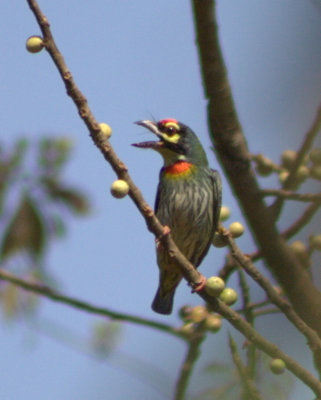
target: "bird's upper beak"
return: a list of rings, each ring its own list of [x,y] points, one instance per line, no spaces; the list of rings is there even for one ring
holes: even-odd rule
[[[159,130],[156,123],[152,121],[146,120],[141,120],[143,121],[138,121],[134,123],[141,126],[142,126],[146,128],[156,135],[160,140],[158,141],[149,141],[136,143],[132,144],[133,146],[141,148],[148,148],[157,149],[163,146],[164,142],[162,136],[162,135]]]

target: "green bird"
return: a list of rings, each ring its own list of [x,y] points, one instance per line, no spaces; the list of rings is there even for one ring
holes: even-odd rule
[[[218,228],[218,224],[221,205],[221,180],[218,172],[209,168],[205,152],[195,133],[187,126],[174,119],[165,119],[156,123],[146,120],[135,122],[139,125],[145,127],[157,136],[158,140],[138,143],[132,145],[141,148],[150,148],[157,151],[163,156],[164,163],[159,176],[159,182],[155,204],[155,213],[161,223],[170,228],[171,235],[178,248],[194,266],[198,267],[207,253],[212,242],[215,232]],[[159,268],[159,286],[151,308],[156,312],[162,314],[171,314],[175,290],[182,278],[180,270],[173,260],[169,257],[161,246],[157,246],[157,261]]]

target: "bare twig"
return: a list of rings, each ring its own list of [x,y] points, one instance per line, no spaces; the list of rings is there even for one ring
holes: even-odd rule
[[[321,339],[315,331],[307,325],[295,311],[291,305],[281,296],[276,291],[270,281],[261,274],[249,258],[244,255],[238,247],[230,234],[226,231],[226,237],[233,256],[242,267],[262,288],[265,291],[272,303],[276,305],[285,315],[290,322],[307,338],[310,348],[314,355],[315,364],[321,376]]]
[[[216,312],[226,319],[251,342],[268,355],[273,358],[281,358],[285,363],[288,370],[292,372],[295,376],[311,388],[316,395],[316,400],[321,400],[321,382],[311,374],[308,370],[303,367],[274,344],[267,340],[261,335],[246,321],[236,312],[219,300],[214,299],[207,294],[205,290],[199,292],[201,296],[209,305]]]
[[[147,319],[128,314],[116,312],[109,309],[96,306],[73,297],[67,296],[56,291],[40,283],[28,281],[21,278],[2,269],[0,269],[0,280],[8,281],[20,287],[25,290],[32,292],[57,302],[62,303],[81,310],[97,315],[110,318],[110,319],[119,321],[128,322],[148,327],[157,329],[183,339],[186,339],[184,335],[170,325]]]
[[[200,347],[205,337],[204,327],[200,323],[195,329],[194,333],[189,341],[188,348],[185,359],[180,370],[179,377],[175,389],[174,400],[182,400],[184,399],[191,374],[197,360],[200,355]]]
[[[242,399],[261,400],[262,398],[259,393],[253,381],[249,375],[248,375],[246,367],[243,363],[240,356],[235,342],[230,333],[229,335],[229,345],[234,363],[239,373],[242,386],[243,390]]]
[[[315,202],[315,203],[310,204],[305,210],[301,216],[288,228],[283,232],[282,231],[282,236],[286,239],[288,239],[300,232],[303,227],[308,224],[314,215],[318,210],[320,206],[320,203]]]
[[[288,200],[294,200],[304,202],[316,202],[320,203],[321,201],[321,193],[313,194],[308,193],[306,194],[302,194],[294,192],[281,189],[282,190],[266,189],[265,189],[261,191],[261,192],[264,197],[270,196],[274,196],[282,198]]]

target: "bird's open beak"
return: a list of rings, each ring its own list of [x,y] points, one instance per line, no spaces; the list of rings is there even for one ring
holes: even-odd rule
[[[159,141],[149,141],[136,143],[132,144],[133,146],[141,148],[147,148],[158,149],[158,148],[163,146],[163,142],[161,133],[159,131],[156,123],[148,120],[141,120],[143,121],[139,121],[135,122],[135,124],[142,126],[148,129],[160,139]]]

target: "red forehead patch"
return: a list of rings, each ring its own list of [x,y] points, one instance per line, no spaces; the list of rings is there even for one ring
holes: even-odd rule
[[[168,118],[170,119],[165,119],[160,121],[159,123],[162,125],[166,125],[166,124],[171,122],[172,123],[178,124],[177,123],[179,122],[175,119],[174,119]]]

